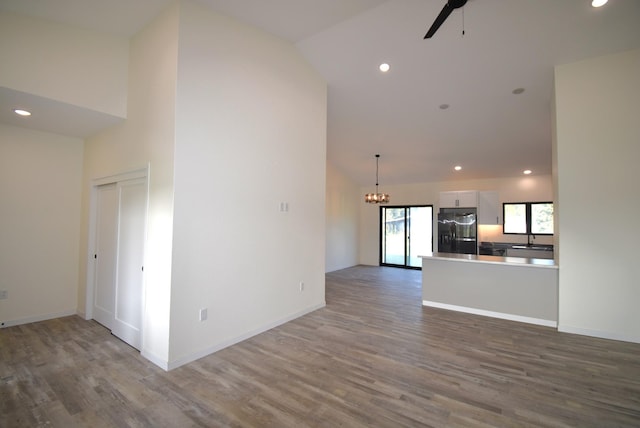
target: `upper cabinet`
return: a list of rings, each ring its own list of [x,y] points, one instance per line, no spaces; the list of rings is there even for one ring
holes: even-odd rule
[[[453,191],[451,192],[440,192],[439,205],[440,208],[465,208],[478,207],[478,191]]]
[[[477,224],[498,225],[502,224],[502,211],[499,200],[499,196],[497,191],[451,191],[447,192],[440,192],[439,199],[439,208],[477,208]]]
[[[478,211],[477,216],[478,220],[478,224],[494,225],[498,225],[502,224],[502,212],[499,200],[499,196],[497,191],[482,191],[478,193]]]

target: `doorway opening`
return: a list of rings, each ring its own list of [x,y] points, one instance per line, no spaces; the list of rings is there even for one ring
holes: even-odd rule
[[[422,261],[419,256],[427,254],[433,251],[433,205],[414,205],[408,206],[380,207],[380,264],[384,266],[391,266],[415,269],[421,269]]]

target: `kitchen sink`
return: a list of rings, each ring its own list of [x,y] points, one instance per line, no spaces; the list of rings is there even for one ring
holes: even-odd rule
[[[552,246],[544,245],[513,245],[512,248],[515,249],[526,249],[535,250],[550,251],[554,250]]]

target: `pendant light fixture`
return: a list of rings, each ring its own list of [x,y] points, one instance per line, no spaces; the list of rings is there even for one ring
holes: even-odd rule
[[[379,193],[378,188],[378,164],[380,155],[376,153],[376,182],[375,187],[376,185],[375,193],[367,193],[365,196],[365,203],[379,204],[377,203],[384,204],[389,203],[390,198],[389,194],[383,193]]]

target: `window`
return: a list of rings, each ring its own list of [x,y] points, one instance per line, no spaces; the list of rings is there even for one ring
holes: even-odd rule
[[[549,202],[544,203],[533,203],[530,205],[531,209],[531,220],[530,228],[531,234],[553,234],[554,230],[553,215],[554,217],[553,207],[553,203]]]
[[[522,234],[545,235],[552,235],[554,230],[553,217],[553,202],[523,202],[521,203],[503,203],[503,234]]]

